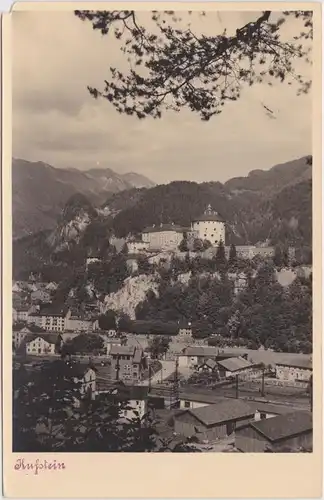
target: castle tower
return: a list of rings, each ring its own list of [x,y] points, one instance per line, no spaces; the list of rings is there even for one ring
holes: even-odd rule
[[[225,221],[217,212],[213,211],[211,205],[209,204],[206,209],[203,215],[196,218],[192,221],[192,230],[196,233],[198,238],[202,240],[209,240],[213,246],[217,246],[221,240],[225,244]]]

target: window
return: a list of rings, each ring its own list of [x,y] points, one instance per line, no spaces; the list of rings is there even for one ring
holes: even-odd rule
[[[261,420],[266,419],[266,413],[262,412],[260,414],[260,418]]]
[[[190,408],[190,401],[185,401],[184,406],[186,408]]]

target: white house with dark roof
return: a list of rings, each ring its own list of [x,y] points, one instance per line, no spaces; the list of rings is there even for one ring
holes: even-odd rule
[[[285,362],[284,361],[276,363],[276,378],[281,381],[286,382],[307,382],[309,381],[313,371],[311,358],[305,358],[297,357]]]
[[[56,347],[60,341],[58,334],[40,333],[36,334],[31,334],[26,337],[26,354],[38,356],[39,355],[56,355]]]

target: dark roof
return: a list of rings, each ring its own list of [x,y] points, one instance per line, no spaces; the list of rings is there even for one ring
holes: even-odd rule
[[[110,354],[113,355],[129,355],[134,356],[135,346],[126,346],[118,345],[114,345],[111,347]]]
[[[161,224],[163,225],[159,225],[147,227],[141,232],[145,233],[158,232],[167,231],[186,232],[191,230],[190,228],[182,227],[178,225],[174,224]]]
[[[197,217],[193,218],[193,222],[207,221],[224,222],[226,221],[216,212],[214,213],[207,213]]]
[[[196,356],[201,357],[206,356],[217,356],[219,350],[215,347],[209,347],[193,346],[191,347],[186,347],[184,351],[180,356]]]
[[[50,308],[45,308],[41,309],[40,315],[43,316],[54,316],[65,317],[68,311],[68,308],[66,307],[56,308],[48,307]]]
[[[237,357],[232,357],[234,358],[223,359],[225,360],[218,361],[218,364],[227,370],[231,372],[235,372],[235,371],[243,369],[252,367],[253,365],[248,361],[243,358]]]
[[[217,367],[217,362],[215,360],[211,359],[207,359],[202,365],[199,366],[203,366],[205,365],[209,367],[210,368],[215,369],[213,368]]]
[[[31,308],[30,307],[29,305],[18,305],[20,306],[16,305],[18,306],[13,308],[18,312],[29,312],[27,311]]]
[[[198,408],[191,410],[192,409],[186,411],[188,412],[203,423],[204,425],[209,426],[221,423],[223,422],[235,420],[241,418],[253,416],[254,412],[252,408],[248,404],[241,400],[237,399],[229,399],[229,400]]]
[[[264,436],[270,441],[276,441],[302,433],[312,431],[313,427],[312,414],[306,411],[297,411],[290,413],[267,419],[264,419],[257,422],[251,422],[250,425],[258,432]]]
[[[280,415],[291,413],[295,410],[291,408],[293,407],[286,406],[282,404],[274,404],[262,402],[250,401],[248,403],[250,407],[256,411],[267,413],[269,414]]]
[[[80,363],[72,363],[70,364],[66,363],[66,370],[68,374],[72,376],[80,379],[84,376],[87,371],[91,369],[95,371],[97,371],[94,366],[87,365]]]
[[[291,361],[281,362],[276,362],[276,365],[286,366],[290,367],[299,368],[303,368],[312,370],[312,363],[311,359],[299,358],[297,357],[290,360]]]
[[[39,332],[35,333],[27,334],[27,336],[25,338],[26,343],[28,343],[38,338],[42,338],[43,339],[47,342],[52,344],[56,344],[59,336],[59,335],[60,334]]]
[[[193,392],[184,392],[179,394],[179,399],[182,401],[191,401],[204,403],[208,404],[212,404],[223,401],[224,401],[228,400],[222,396],[216,395],[211,391],[209,391],[209,394],[205,394]]]

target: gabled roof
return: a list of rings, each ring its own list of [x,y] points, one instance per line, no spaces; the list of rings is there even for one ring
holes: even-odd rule
[[[200,365],[201,366],[206,366],[212,369],[215,369],[213,368],[217,367],[217,362],[215,360],[211,359],[207,359],[205,362]]]
[[[239,399],[229,399],[229,400],[218,403],[194,409],[187,410],[187,412],[196,418],[204,424],[204,425],[209,426],[215,425],[224,422],[235,420],[241,418],[253,416],[254,412],[252,408],[245,402]]]
[[[51,344],[56,344],[58,340],[59,336],[59,334],[51,333],[45,333],[39,332],[41,333],[35,333],[27,334],[27,336],[25,339],[25,340],[27,344],[34,340],[38,338],[40,338]]]
[[[253,366],[251,363],[243,358],[238,357],[234,357],[232,358],[226,359],[219,361],[218,362],[219,365],[224,368],[228,371],[234,372],[245,368],[249,368]]]
[[[267,438],[271,442],[277,441],[286,438],[302,433],[312,431],[313,427],[312,414],[306,411],[296,411],[287,414],[261,420],[257,422],[251,422],[250,425],[258,432]]]
[[[256,411],[275,415],[282,415],[290,413],[291,413],[295,410],[291,408],[293,407],[286,406],[282,404],[275,404],[260,402],[252,401],[248,401],[249,406]]]
[[[288,361],[282,362],[276,362],[277,367],[278,366],[284,366],[296,368],[312,369],[312,363],[311,359],[307,358],[297,357]]]
[[[135,346],[126,346],[118,345],[114,345],[111,347],[110,354],[113,355],[127,355],[134,356]]]
[[[187,347],[181,355],[186,356],[196,356],[201,357],[206,356],[217,356],[219,350],[215,347],[209,347],[193,346],[191,347]]]

